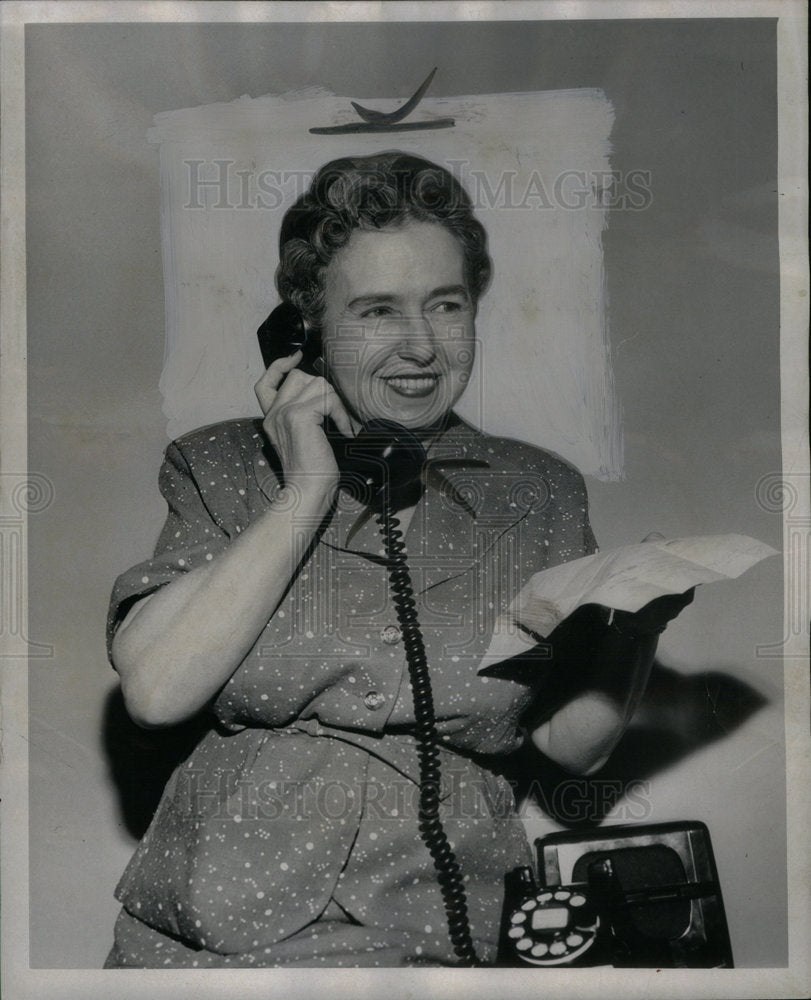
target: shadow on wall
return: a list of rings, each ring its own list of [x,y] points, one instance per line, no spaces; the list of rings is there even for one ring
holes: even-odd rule
[[[144,729],[134,723],[127,712],[120,688],[115,688],[108,694],[103,713],[103,744],[110,769],[110,777],[117,791],[120,812],[127,831],[136,839],[140,839],[146,831],[156,809],[166,783],[177,765],[187,758],[202,736],[211,727],[211,718],[203,713],[184,723],[165,729]]]
[[[633,821],[643,821],[647,818],[646,803],[637,784],[703,747],[728,736],[769,702],[761,693],[732,675],[718,671],[684,675],[657,662],[653,668],[646,692],[632,723],[605,766],[594,776],[576,776],[542,758],[529,747],[519,751],[513,762],[517,798],[535,805],[557,822],[572,829],[592,827],[601,823],[620,798],[625,796],[631,810],[636,805],[640,815],[632,817]]]

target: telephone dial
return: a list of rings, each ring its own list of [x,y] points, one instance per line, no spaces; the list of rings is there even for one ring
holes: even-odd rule
[[[682,968],[732,967],[732,956],[720,888],[708,832],[701,822],[603,828],[590,834],[560,833],[536,841],[540,885],[530,868],[519,868],[505,876],[505,900],[496,965],[529,967],[590,966]],[[391,592],[404,644],[414,701],[420,777],[420,833],[433,859],[443,897],[451,941],[462,966],[481,966],[472,941],[462,874],[439,816],[440,764],[430,676],[411,583],[402,531],[395,512],[419,499],[426,456],[420,441],[407,429],[394,422],[377,420],[367,423],[354,439],[344,438],[330,423],[326,427],[344,481],[361,487],[383,536]],[[299,312],[289,303],[281,303],[256,332],[265,366],[300,349],[303,354],[299,367],[309,374],[329,378],[323,359],[319,335],[307,330]]]

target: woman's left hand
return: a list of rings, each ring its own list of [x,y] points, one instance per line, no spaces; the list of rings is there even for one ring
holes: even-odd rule
[[[667,594],[653,600],[636,612],[628,612],[616,610],[609,612],[609,621],[620,633],[637,638],[655,636],[663,632],[669,622],[694,600],[695,586],[681,594]],[[661,541],[665,541],[665,536],[659,532],[655,531],[650,533],[643,539],[643,543]]]
[[[591,774],[602,767],[624,732],[644,692],[653,662],[659,633],[693,600],[695,587],[681,594],[669,594],[656,598],[634,613],[603,608],[608,626],[599,632],[589,654],[591,662],[584,664],[583,688],[543,724],[531,731],[531,738],[538,749],[564,767],[578,773]]]
[[[693,601],[696,588],[691,588],[682,594],[669,594],[656,598],[636,612],[630,612],[615,610],[609,616],[609,622],[620,633],[634,637],[645,637],[657,635],[664,631],[668,623],[678,616],[681,611]]]

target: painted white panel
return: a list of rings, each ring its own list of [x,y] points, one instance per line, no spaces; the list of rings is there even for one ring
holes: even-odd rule
[[[468,389],[457,408],[461,415],[488,432],[518,438],[560,453],[585,472],[607,480],[622,476],[621,434],[607,342],[605,289],[601,239],[607,216],[600,192],[608,169],[613,109],[600,90],[583,90],[487,95],[425,100],[412,118],[454,117],[454,128],[386,134],[312,135],[307,129],[356,119],[347,99],[317,89],[168,112],[157,116],[148,138],[160,144],[163,248],[167,311],[166,357],[161,384],[170,437],[223,418],[259,412],[252,388],[262,369],[254,331],[277,301],[273,282],[281,217],[318,167],[332,158],[396,148],[417,153],[446,166],[465,184],[488,231],[495,269],[493,283],[481,302],[477,321],[478,361]],[[368,106],[390,111],[398,102],[359,100]]]

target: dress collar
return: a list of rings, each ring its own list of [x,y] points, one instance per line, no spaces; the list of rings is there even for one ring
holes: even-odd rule
[[[423,491],[405,537],[410,562],[419,568],[419,592],[468,571],[497,539],[531,511],[534,499],[515,489],[515,476],[522,470],[499,453],[493,439],[464,421],[455,414],[451,414],[446,425],[428,445]],[[319,538],[319,544],[361,557],[371,562],[383,563],[382,545],[373,552],[359,546],[360,531],[371,519],[370,510],[342,488],[338,492],[332,513]],[[257,481],[264,494],[271,499],[278,488],[276,477],[268,474],[267,455],[259,448],[253,459]]]

